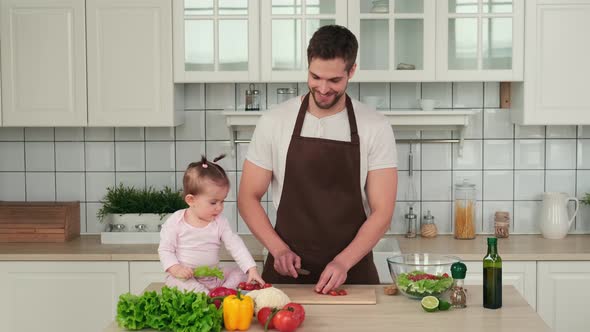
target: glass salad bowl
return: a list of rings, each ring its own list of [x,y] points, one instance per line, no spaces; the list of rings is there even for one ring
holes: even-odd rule
[[[410,298],[419,299],[429,295],[439,297],[451,288],[453,281],[450,270],[452,264],[461,260],[457,257],[445,255],[422,253],[414,253],[391,256],[387,258],[387,262],[392,279],[401,293]]]

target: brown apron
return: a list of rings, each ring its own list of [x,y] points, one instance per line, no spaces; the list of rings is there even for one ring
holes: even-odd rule
[[[296,278],[289,276],[281,276],[274,268],[274,258],[270,254],[265,263],[262,277],[267,283],[286,283],[315,284],[328,263],[345,248],[349,245],[366,219],[366,215],[363,207],[360,183],[360,144],[355,116],[350,98],[346,94],[346,105],[352,141],[348,142],[320,138],[302,137],[301,132],[309,101],[309,92],[303,100],[300,107],[286,158],[285,178],[280,202],[277,213],[276,232],[292,251],[301,257],[302,267],[310,271],[310,275]],[[378,276],[371,252],[348,271],[346,284],[379,284]]]

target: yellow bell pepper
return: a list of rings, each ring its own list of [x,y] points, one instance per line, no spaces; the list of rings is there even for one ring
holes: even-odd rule
[[[230,295],[224,298],[223,303],[223,316],[225,329],[231,331],[237,330],[242,331],[248,330],[251,324],[254,312],[254,303],[252,297],[240,295],[239,291],[237,295]]]

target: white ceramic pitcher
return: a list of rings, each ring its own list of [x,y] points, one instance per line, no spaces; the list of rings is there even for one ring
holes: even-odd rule
[[[577,213],[579,205],[578,199],[574,197],[568,197],[567,193],[559,192],[545,192],[543,196],[540,225],[541,232],[544,237],[550,239],[561,239],[566,236]],[[576,209],[571,218],[568,217],[567,203],[570,201],[576,201]]]

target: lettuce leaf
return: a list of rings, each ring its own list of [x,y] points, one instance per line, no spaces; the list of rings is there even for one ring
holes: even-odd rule
[[[221,280],[225,279],[224,278],[224,275],[222,270],[221,270],[217,267],[211,268],[208,266],[200,266],[195,268],[193,273],[196,278],[203,277],[216,277]]]
[[[439,276],[440,279],[435,280],[425,279],[413,281],[407,277],[412,276],[426,274],[421,271],[414,271],[410,273],[401,273],[396,280],[398,288],[402,291],[408,294],[417,296],[436,295],[440,295],[451,287],[453,283],[453,278]]]
[[[163,331],[210,332],[221,332],[222,320],[222,310],[217,309],[208,296],[203,292],[196,293],[194,292],[180,291],[176,288],[171,288],[164,286],[159,294],[154,291],[145,293],[139,296],[128,293],[120,295],[117,307],[117,315],[116,319],[119,326],[131,330],[137,330],[148,328]]]

